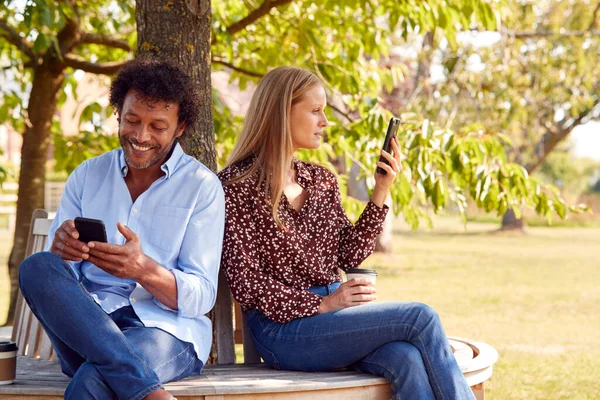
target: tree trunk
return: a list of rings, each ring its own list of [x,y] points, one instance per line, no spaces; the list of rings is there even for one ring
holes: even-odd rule
[[[181,67],[191,77],[200,93],[201,103],[199,120],[196,126],[188,128],[182,144],[185,151],[196,158],[216,173],[216,156],[212,109],[212,100],[210,66],[211,55],[210,50],[211,37],[210,31],[211,17],[210,0],[191,0],[167,2],[156,0],[136,0],[136,16],[138,39],[138,54],[171,60]],[[214,320],[214,310],[209,315],[213,323],[213,344],[209,358],[209,363],[216,362],[216,349],[215,340],[217,336]]]
[[[513,210],[509,209],[504,215],[502,219],[502,223],[501,230],[508,230],[525,232],[526,226],[527,226],[523,218],[517,218]]]
[[[156,57],[165,58],[174,62],[186,71],[195,83],[201,97],[200,116],[197,126],[188,128],[182,144],[185,151],[196,158],[212,170],[216,172],[216,153],[213,126],[210,63],[211,56],[210,49],[210,30],[211,16],[209,0],[193,0],[169,2],[154,0],[136,0],[136,15],[138,38],[138,55],[150,55]]]
[[[64,68],[55,61],[48,59],[34,70],[34,75],[27,112],[28,118],[23,140],[19,181],[16,222],[13,246],[9,259],[10,293],[10,305],[6,324],[11,324],[14,317],[16,301],[18,290],[18,267],[24,258],[31,217],[34,209],[44,207],[44,191],[47,154],[51,138],[50,128],[57,103],[58,94],[64,79]]]

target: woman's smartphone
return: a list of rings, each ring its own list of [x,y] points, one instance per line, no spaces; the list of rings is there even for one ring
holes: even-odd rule
[[[390,119],[390,121],[387,130],[386,136],[384,141],[383,150],[391,154],[391,140],[395,137],[399,127],[400,123],[400,119],[394,117]],[[376,172],[385,175],[388,173],[382,168],[377,166]],[[389,165],[388,161],[384,156],[380,156],[379,160]]]
[[[101,242],[107,242],[107,238],[106,231],[104,223],[101,220],[79,217],[74,218],[75,227],[79,234],[79,238],[78,240],[84,243],[88,243],[92,241]]]

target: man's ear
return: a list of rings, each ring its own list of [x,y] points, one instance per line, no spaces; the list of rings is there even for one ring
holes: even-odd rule
[[[184,122],[182,122],[181,125],[178,126],[176,131],[175,133],[175,137],[178,138],[182,136],[185,131],[186,125],[186,123]]]

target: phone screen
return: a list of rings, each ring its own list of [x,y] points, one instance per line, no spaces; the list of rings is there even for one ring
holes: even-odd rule
[[[100,220],[80,217],[76,217],[74,221],[75,227],[79,234],[79,238],[78,240],[84,243],[88,243],[92,241],[101,242],[107,242],[106,232],[104,223]]]
[[[391,154],[391,140],[395,137],[399,127],[400,123],[400,119],[393,117],[390,121],[388,125],[386,136],[384,141],[383,150]],[[385,175],[388,173],[385,170],[378,166],[376,172]],[[379,161],[381,161],[388,165],[389,165],[389,161],[382,156],[380,156]]]

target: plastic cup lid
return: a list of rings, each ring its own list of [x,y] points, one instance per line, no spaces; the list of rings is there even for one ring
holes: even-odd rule
[[[17,344],[11,341],[0,341],[0,352],[7,352],[14,351],[18,350]]]
[[[376,270],[365,269],[359,268],[356,268],[352,269],[348,269],[346,272],[346,274],[360,274],[377,275],[377,274]]]

